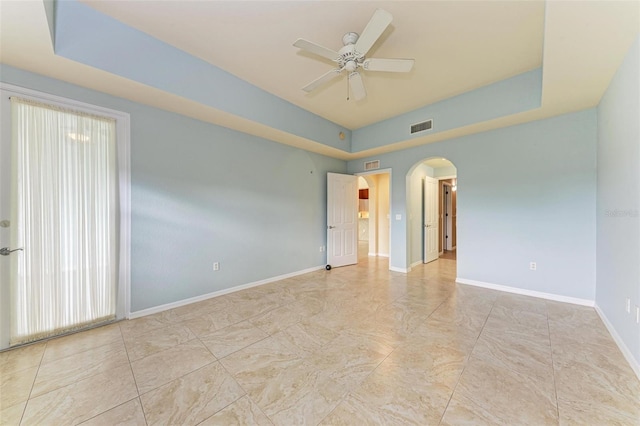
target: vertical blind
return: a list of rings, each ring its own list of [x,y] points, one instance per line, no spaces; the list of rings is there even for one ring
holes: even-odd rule
[[[115,318],[117,281],[118,213],[115,120],[91,115],[12,97],[12,247],[23,247],[23,251],[14,252],[11,257],[11,346],[43,338]]]

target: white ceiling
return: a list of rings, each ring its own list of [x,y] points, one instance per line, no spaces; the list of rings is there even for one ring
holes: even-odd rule
[[[0,61],[19,68],[257,135],[276,141],[345,159],[358,158],[592,107],[598,103],[640,28],[640,2],[634,1],[403,1],[381,2],[359,1],[126,1],[83,1],[95,8],[213,64],[281,98],[348,128],[355,129],[538,67],[543,66],[542,108],[355,154],[345,153],[171,94],[56,56],[53,52],[42,1],[12,1],[0,0]],[[361,102],[346,101],[346,82],[342,77],[308,96],[299,88],[333,67],[331,62],[300,51],[291,44],[298,38],[304,38],[338,50],[344,32],[362,30],[377,6],[393,13],[394,20],[370,53],[370,57],[404,57],[417,59],[414,69],[410,74],[366,73],[364,77],[368,98]]]

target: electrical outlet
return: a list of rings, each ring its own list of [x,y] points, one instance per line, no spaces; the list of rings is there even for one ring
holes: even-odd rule
[[[529,270],[535,271],[537,268],[537,263],[535,262],[530,262],[529,268],[531,269]]]
[[[213,265],[213,270],[215,271],[219,271],[220,267],[220,266],[219,262],[214,262]]]
[[[320,246],[319,248],[319,252],[323,252],[325,251],[325,247],[324,246]]]
[[[630,298],[626,298],[626,311],[627,313],[631,313],[631,302]]]

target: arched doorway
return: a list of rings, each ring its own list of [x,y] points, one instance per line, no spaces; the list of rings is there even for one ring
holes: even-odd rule
[[[407,174],[407,246],[408,264],[410,268],[439,258],[456,259],[457,237],[457,169],[453,163],[444,157],[430,157],[416,163]],[[428,246],[437,252],[434,256],[427,256]],[[430,197],[434,197],[430,203]]]

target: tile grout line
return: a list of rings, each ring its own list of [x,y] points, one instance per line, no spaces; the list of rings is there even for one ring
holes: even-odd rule
[[[137,399],[139,400],[139,396],[136,396],[113,407],[108,409],[89,418],[84,420],[80,423],[77,425],[81,425],[109,411],[122,406],[123,405],[128,403]],[[141,408],[144,416],[144,410],[142,409],[142,405],[140,401]],[[149,424],[146,421],[146,417],[145,420],[145,424]]]
[[[338,406],[350,395],[353,389],[349,389],[340,399],[337,404],[333,407],[331,411],[321,418],[316,424],[317,425],[321,423],[325,419],[333,413]],[[369,374],[368,373],[358,385],[364,382],[369,376],[375,372],[375,370],[398,348],[392,348],[394,349],[388,353],[376,366]],[[305,358],[322,350],[322,349],[331,342],[327,342],[319,347],[311,354],[301,358],[301,362],[305,362]],[[296,325],[300,323],[305,319],[310,320],[314,315],[310,316],[304,316],[302,320],[295,323],[285,328],[285,330]],[[343,333],[341,332],[333,331],[339,335]],[[394,303],[393,301],[388,304],[382,306],[386,306]],[[394,299],[394,301],[402,297],[404,296],[399,296],[398,298]],[[381,308],[379,307],[375,309],[377,313],[377,310]],[[325,312],[324,308],[321,312]],[[270,337],[274,337],[271,334]]]
[[[169,380],[169,381],[159,384],[152,388],[141,393],[138,388],[139,397],[145,395],[155,390],[183,377],[201,369],[214,363],[219,361],[215,355],[211,354],[213,356],[214,360],[203,365],[191,371]],[[203,345],[206,350],[210,353],[210,350],[200,341],[198,337],[196,337],[187,341],[162,350],[151,354],[138,360],[134,361],[135,362],[141,361],[141,360],[161,353],[175,348],[178,346],[197,340]],[[135,373],[134,376],[134,380],[136,383],[136,387],[138,387],[135,379]]]
[[[121,329],[119,325],[118,328],[120,332],[120,336],[122,340],[123,344],[125,348],[125,352],[127,355],[127,359],[129,363],[129,368],[132,376],[134,380],[134,383],[136,387],[136,391],[138,395],[136,398],[139,400],[141,410],[146,424],[148,425],[148,422],[145,410],[140,398],[140,393],[136,378],[132,368],[131,361],[129,355],[127,346]]]
[[[230,353],[219,359],[200,339],[200,335],[196,337],[214,357],[219,364],[225,371],[236,383],[244,393],[243,395],[226,406],[217,411],[209,417],[201,422],[201,423],[226,408],[235,403],[243,397],[246,396],[273,425],[274,423],[270,416],[266,414],[261,406],[254,401],[244,387],[238,382],[233,374],[229,371],[221,360],[248,347],[273,337],[274,336],[251,322],[250,319],[260,316],[286,305],[280,305],[278,307],[250,317],[236,323],[227,326],[215,331],[211,334],[224,329],[238,324],[242,322],[247,322],[257,329],[266,334],[266,336],[244,347]],[[297,356],[301,362],[304,362],[304,357]],[[300,321],[292,324],[287,328],[297,325]],[[275,334],[282,331],[284,330],[278,330]]]
[[[265,413],[262,407],[253,400],[245,388],[237,381],[235,377],[226,367],[222,362],[218,361],[220,365],[224,370],[236,383],[245,394],[234,401],[234,402],[219,410],[211,416],[209,418],[213,416],[245,396],[253,403],[272,424],[274,424],[273,420]],[[208,419],[207,417],[203,422]]]
[[[355,389],[358,389],[355,387],[351,389],[342,396],[340,400],[335,406],[332,410],[316,423],[316,426],[321,423],[334,412]],[[380,366],[391,354],[397,350],[397,346],[379,363],[376,366],[370,373],[366,375],[361,382],[357,384],[357,387],[360,387]]]
[[[26,401],[25,400],[25,405],[22,411],[19,424],[22,424],[22,422],[28,406],[31,399],[31,395],[33,391],[38,375],[43,360],[45,355],[46,349],[48,345],[48,341],[45,342],[45,347],[43,348],[42,355],[38,363],[38,366],[30,389],[29,394]]]
[[[214,354],[213,354],[206,344],[204,344],[200,339],[200,341],[214,357],[214,358],[219,362],[223,359],[251,346],[258,343],[263,341],[264,340],[272,337],[273,336],[266,334],[268,335],[256,341],[251,343],[244,347],[236,350],[225,355],[226,356],[218,357]],[[201,337],[197,337],[198,341]],[[204,336],[202,337],[206,337],[208,336]]]
[[[245,389],[239,384],[235,378],[226,369],[219,359],[212,354],[216,360],[194,370],[168,382],[162,385],[157,388],[153,389],[154,390],[173,382],[184,377],[188,375],[196,372],[210,366],[215,363],[218,363],[220,366],[233,380],[242,390],[245,393],[239,397],[220,409],[215,412],[210,416],[197,423],[196,425],[199,425],[219,412],[232,405],[245,396],[248,396]],[[151,392],[152,390],[148,391]]]
[[[32,398],[33,389],[44,360],[49,343],[59,338],[63,338],[69,335],[69,334],[64,336],[57,336],[50,338],[43,342],[45,345],[42,355],[38,364],[38,369],[34,378],[28,398],[26,401],[20,421],[22,423],[27,406],[31,400],[71,386],[94,377],[100,373],[95,374],[82,378],[76,380],[63,386],[51,389],[41,394],[37,395]],[[59,362],[60,360],[100,348],[115,343],[113,342],[87,349],[82,351],[67,355],[63,357],[52,360],[51,363]],[[71,334],[78,334],[84,331],[89,331],[100,327],[93,327],[93,328],[72,333]],[[123,345],[126,353],[126,346],[123,341]],[[103,326],[113,324],[113,322],[108,324],[103,324]],[[120,333],[120,337],[122,340],[122,336]],[[96,415],[102,414],[101,412]],[[90,420],[87,419],[83,421]],[[90,418],[96,417],[94,416]]]
[[[359,386],[367,380],[380,366],[384,361],[390,357],[392,353],[396,351],[404,342],[397,346],[391,351],[384,358],[358,385]],[[340,400],[332,410],[316,424],[319,424],[332,414],[344,401],[353,391],[355,389],[350,389]],[[390,306],[398,300],[408,296],[404,295],[396,298],[391,302],[387,304],[381,306],[376,309],[376,313],[381,307]],[[450,296],[448,296],[434,309],[431,312],[426,318],[428,318],[441,306],[443,305]],[[423,279],[427,281],[427,278]]]
[[[75,385],[86,380],[88,380],[102,373],[100,373],[78,379],[72,382],[62,386],[55,388],[47,390],[47,391],[33,397],[31,396],[35,382],[42,364],[42,359],[38,366],[38,370],[34,379],[28,399],[26,401],[27,403],[33,399],[39,398],[49,394]],[[23,413],[23,417],[26,410],[26,404]],[[76,354],[72,354],[71,357]],[[87,351],[82,351],[82,353]],[[57,359],[53,361],[58,361]],[[22,423],[22,417],[21,420]]]
[[[442,423],[454,394],[467,367],[469,361],[480,337],[493,310],[496,302],[497,298],[492,302],[491,308],[486,318],[485,319],[481,329],[477,336],[473,345],[466,359],[465,364],[452,391],[444,411],[438,424],[440,425]]]
[[[545,303],[547,322],[547,327],[549,339],[549,349],[551,360],[551,365],[553,372],[552,377],[553,379],[554,393],[556,404],[556,410],[558,426],[560,423],[560,419],[558,398],[556,378],[556,370],[551,339],[551,334],[549,320],[549,308],[547,303]]]
[[[194,373],[215,363],[220,364],[224,369],[224,367],[215,356],[216,355],[211,354],[213,355],[215,360],[199,367],[194,370],[184,374],[169,381],[165,383],[159,385],[141,394],[139,393],[138,398],[149,393],[154,391],[175,381],[181,379],[190,374]],[[143,413],[145,416],[145,421],[148,423],[146,419],[146,414],[144,411],[144,407],[141,402],[141,406],[143,409]],[[197,337],[195,338],[188,341],[190,342],[194,340],[199,340]],[[232,403],[238,400],[236,399]],[[209,350],[206,346],[204,347]],[[205,421],[206,419],[201,420]],[[135,374],[134,379],[135,381]],[[235,382],[235,377],[234,380]],[[227,404],[230,405],[232,404]],[[201,423],[203,422],[198,422]]]

